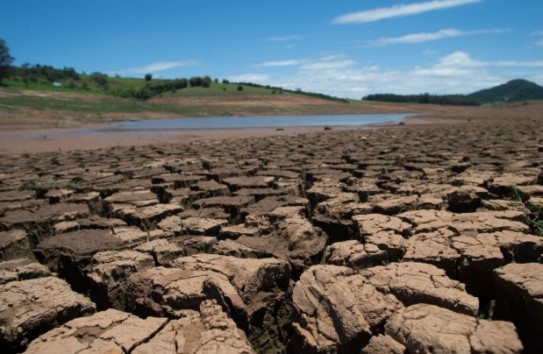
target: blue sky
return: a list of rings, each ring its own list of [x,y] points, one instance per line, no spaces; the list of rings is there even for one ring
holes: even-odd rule
[[[543,85],[543,0],[307,0],[290,1],[232,0],[125,1],[117,0],[3,0],[0,22],[0,37],[5,39],[18,65],[25,63],[72,67],[89,73],[96,71],[130,77],[141,77],[148,72],[157,77],[169,78],[208,75],[214,78],[261,83],[355,98],[376,92],[407,93],[465,93],[499,84],[514,78],[525,78]]]

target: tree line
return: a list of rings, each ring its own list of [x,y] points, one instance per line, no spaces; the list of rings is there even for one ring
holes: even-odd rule
[[[479,100],[465,95],[456,94],[454,95],[433,95],[426,93],[423,94],[411,95],[383,94],[373,94],[363,97],[363,100],[370,101],[390,102],[399,103],[407,103],[430,104],[455,105],[474,106],[479,106],[480,104]]]

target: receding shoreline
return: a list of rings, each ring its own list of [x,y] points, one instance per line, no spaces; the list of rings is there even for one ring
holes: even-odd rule
[[[0,154],[10,154],[95,149],[122,146],[136,146],[185,143],[199,141],[220,140],[250,137],[281,136],[315,133],[324,131],[325,126],[292,126],[288,127],[231,128],[211,129],[156,130],[145,131],[126,130],[110,130],[106,129],[86,134],[70,134],[71,129],[56,129],[52,128],[40,129],[23,129],[4,127],[0,133]],[[332,130],[357,130],[378,129],[383,127],[398,126],[398,121],[356,126],[337,126],[326,128]],[[450,121],[417,116],[405,118],[402,122],[408,125],[450,123]]]
[[[105,122],[84,121],[65,128],[59,128],[49,124],[24,125],[0,124],[0,154],[14,154],[59,151],[99,149],[120,146],[135,146],[186,143],[201,141],[232,139],[251,137],[276,136],[284,136],[315,133],[324,131],[323,126],[304,127],[258,128],[199,129],[143,131],[111,131],[101,134],[65,134],[71,130],[92,126],[105,126],[121,119],[112,119]],[[420,125],[467,124],[487,121],[504,121],[512,124],[516,121],[528,119],[541,119],[543,114],[543,101],[532,102],[496,107],[460,107],[429,105],[405,105],[402,112],[420,112],[416,115],[409,116],[402,123],[408,126]],[[343,130],[374,129],[394,126],[399,127],[398,121],[387,124],[370,124],[362,126],[337,126],[330,128],[334,131]],[[396,105],[380,113],[400,114]],[[143,119],[148,117],[139,117]]]

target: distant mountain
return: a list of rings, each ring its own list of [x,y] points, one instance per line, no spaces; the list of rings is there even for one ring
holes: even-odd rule
[[[534,100],[543,99],[543,87],[529,81],[521,79],[516,79],[495,87],[478,91],[468,95],[468,97],[476,99],[482,104],[495,102],[510,101],[515,101]]]

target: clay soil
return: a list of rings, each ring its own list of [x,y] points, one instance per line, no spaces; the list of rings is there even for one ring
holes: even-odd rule
[[[3,352],[178,352],[403,353],[430,352],[495,353],[542,353],[543,221],[543,103],[533,102],[500,107],[372,106],[387,112],[411,111],[421,113],[402,124],[364,129],[249,130],[131,135],[112,141],[99,136],[55,140],[53,130],[34,131],[4,126],[0,146],[4,154],[0,162],[0,342]]]

